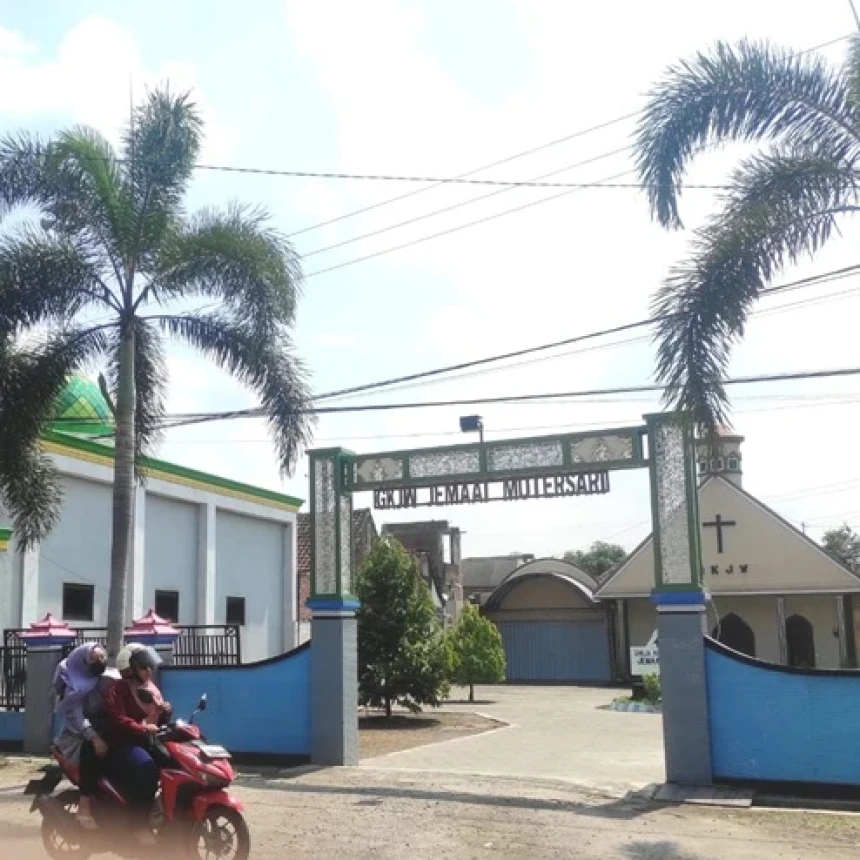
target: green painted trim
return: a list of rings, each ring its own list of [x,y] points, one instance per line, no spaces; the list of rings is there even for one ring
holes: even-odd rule
[[[4,541],[8,542],[12,538],[13,532],[13,528],[0,528],[0,542]]]
[[[70,434],[84,434],[90,436],[114,436],[116,428],[112,425],[95,422],[77,422],[69,420],[65,421],[56,421],[51,424],[51,432]]]
[[[154,473],[152,477],[158,479],[160,473],[201,483],[215,490],[221,489],[243,494],[279,504],[300,508],[305,502],[301,499],[192,469],[154,458],[144,457],[141,461],[142,467]],[[41,436],[44,440],[65,448],[95,455],[110,460],[114,459],[114,451],[112,447],[76,437],[48,430]]]
[[[309,534],[310,594],[311,599],[317,595],[316,540],[316,488],[315,471],[316,463],[320,458],[316,452],[309,452],[309,493],[310,499]]]

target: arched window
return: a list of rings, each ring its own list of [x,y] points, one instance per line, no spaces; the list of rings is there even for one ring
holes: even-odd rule
[[[755,657],[755,634],[748,624],[734,612],[722,617],[711,635],[726,646],[751,657]]]
[[[816,666],[813,626],[806,618],[800,615],[795,614],[787,618],[785,627],[786,631],[787,661],[789,666],[811,668]]]

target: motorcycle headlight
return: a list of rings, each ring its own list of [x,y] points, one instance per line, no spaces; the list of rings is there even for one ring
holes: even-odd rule
[[[198,774],[202,781],[207,787],[218,788],[226,786],[229,783],[222,776],[214,774],[207,770],[199,769]]]

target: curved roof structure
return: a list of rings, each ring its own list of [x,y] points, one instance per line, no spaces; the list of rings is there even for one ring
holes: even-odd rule
[[[546,579],[558,581],[574,589],[590,604],[598,603],[593,595],[597,584],[588,573],[565,561],[550,558],[532,561],[522,565],[506,577],[490,595],[484,605],[485,609],[498,609],[509,594],[520,585],[527,581]]]

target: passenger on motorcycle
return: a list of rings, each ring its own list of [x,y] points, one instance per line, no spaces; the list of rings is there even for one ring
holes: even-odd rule
[[[57,700],[56,712],[63,722],[62,728],[54,743],[65,758],[79,768],[80,798],[77,816],[79,824],[86,829],[93,829],[97,826],[92,816],[91,803],[98,790],[98,781],[102,774],[108,749],[105,739],[105,708],[104,697],[111,683],[119,679],[119,673],[107,669],[107,652],[101,644],[87,643],[76,647],[58,666],[53,677],[53,685]]]
[[[137,644],[131,644],[120,650],[116,664],[122,678],[112,686],[106,697],[107,741],[109,746],[108,767],[112,779],[141,818],[141,837],[148,841],[152,837],[147,821],[158,787],[158,768],[149,751],[153,737],[168,720],[172,711],[152,679],[161,660],[152,648]]]

